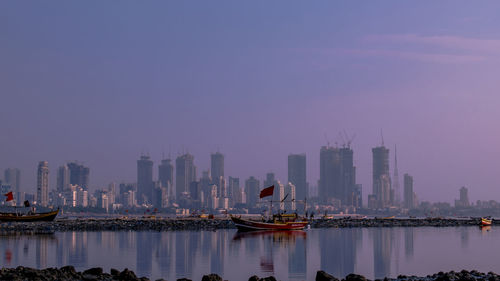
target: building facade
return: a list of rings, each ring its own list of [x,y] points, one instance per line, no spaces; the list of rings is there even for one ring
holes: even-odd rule
[[[306,154],[289,154],[288,157],[288,182],[292,184],[295,188],[295,196],[290,199],[302,200],[306,199],[307,193],[307,189],[306,166]]]
[[[149,156],[143,155],[137,161],[137,200],[139,204],[147,203],[152,204],[153,200],[152,196],[153,194],[153,189],[154,185],[153,180],[153,162]]]
[[[176,199],[179,199],[183,193],[189,193],[189,186],[191,182],[196,181],[196,167],[194,164],[194,156],[188,153],[176,158]]]
[[[46,161],[40,161],[38,165],[37,174],[37,196],[36,200],[38,205],[43,207],[47,207],[49,202],[49,171],[48,162]]]

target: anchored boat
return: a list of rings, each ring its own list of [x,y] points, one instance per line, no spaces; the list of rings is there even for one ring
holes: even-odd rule
[[[492,219],[486,218],[481,218],[481,226],[491,226],[492,224]]]
[[[3,222],[24,222],[45,221],[53,221],[57,215],[60,209],[56,209],[58,210],[48,212],[38,213],[28,213],[24,214],[20,213],[0,213],[0,221]]]
[[[234,223],[239,230],[289,230],[302,230],[307,226],[308,222],[307,220],[300,219],[297,214],[275,214],[272,219],[268,220],[264,219],[260,221],[256,220],[244,219],[240,217],[231,216],[231,218]]]
[[[306,218],[302,218],[296,213],[289,214],[283,213],[274,214],[270,219],[263,218],[260,220],[256,220],[246,219],[239,217],[231,216],[232,221],[238,229],[243,231],[256,230],[302,230],[307,226],[308,222]],[[263,189],[260,193],[260,198],[262,198],[273,195],[274,185]],[[272,200],[268,202],[270,202],[270,214],[272,211]],[[286,199],[287,195],[284,199],[279,202],[282,202]]]

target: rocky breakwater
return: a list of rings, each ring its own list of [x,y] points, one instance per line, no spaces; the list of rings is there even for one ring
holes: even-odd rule
[[[466,226],[478,226],[481,220],[480,218],[468,219],[446,218],[368,218],[361,219],[355,218],[339,218],[337,219],[317,219],[310,222],[312,228],[344,227],[420,227],[424,226],[441,227]],[[494,224],[500,224],[500,222],[493,221]]]
[[[187,230],[200,230],[233,229],[236,227],[229,218],[202,219],[197,218],[105,218],[103,219],[57,219],[52,222],[31,222],[27,223],[17,222],[1,223],[0,228],[0,234],[5,233],[41,234],[52,233],[58,231],[164,231]],[[418,227],[425,226],[442,227],[465,226],[476,226],[480,224],[480,219],[429,218],[414,218],[374,219],[341,218],[337,219],[317,219],[309,221],[312,228],[323,228],[336,227],[340,228],[351,227]],[[493,221],[493,224],[500,225],[500,221]]]
[[[129,281],[146,281],[151,280],[146,277],[138,277],[134,272],[127,269],[120,271],[112,268],[109,273],[104,272],[102,268],[92,268],[79,273],[73,266],[67,266],[59,268],[36,269],[20,266],[16,268],[4,268],[0,269],[0,280],[43,280],[47,281],[58,280],[73,280],[96,281],[112,281],[116,280]],[[383,281],[466,281],[484,280],[493,281],[500,281],[500,276],[493,272],[483,273],[474,270],[470,271],[463,270],[460,272],[440,272],[432,275],[422,276],[409,276],[401,275],[396,278],[384,278]],[[339,279],[323,271],[317,271],[315,281],[367,281],[371,280],[361,275],[349,274],[345,278]],[[277,279],[272,276],[261,278],[255,275],[247,279],[243,277],[239,280],[260,281],[276,281]],[[202,277],[201,281],[223,281],[224,279],[216,274],[209,274]],[[181,278],[176,281],[192,281],[191,279]],[[156,279],[160,281],[165,279]]]

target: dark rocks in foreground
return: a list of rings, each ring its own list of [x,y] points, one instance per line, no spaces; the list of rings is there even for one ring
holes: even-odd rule
[[[121,272],[115,269],[111,269],[109,273],[104,272],[102,268],[92,268],[78,273],[73,266],[67,266],[59,268],[48,268],[39,270],[27,267],[20,266],[16,268],[4,268],[0,269],[0,280],[44,280],[48,281],[55,280],[73,280],[96,281],[112,281],[116,280],[129,281],[146,281],[150,279],[143,277],[140,278],[132,271],[125,269]],[[407,276],[401,275],[396,278],[384,278],[384,280],[393,281],[474,281],[478,280],[491,281],[500,281],[500,276],[493,272],[483,273],[474,270],[470,271],[463,270],[459,272],[449,271],[451,272],[441,272],[431,275],[421,277],[415,276]],[[338,281],[340,280],[322,270],[317,272],[315,281]],[[341,281],[370,281],[362,275],[353,274],[349,274]],[[202,276],[202,281],[223,281],[223,278],[216,274],[210,274]],[[247,280],[252,281],[276,281],[275,277],[271,276],[263,278],[254,275]],[[191,279],[183,278],[176,281],[192,281]],[[159,278],[157,281],[164,280]]]
[[[49,234],[58,231],[160,231],[183,230],[211,230],[236,228],[231,220],[227,218],[208,219],[192,218],[158,218],[154,219],[146,218],[116,218],[94,219],[77,219],[73,220],[65,219],[58,219],[52,222],[6,223],[1,223],[0,235],[19,232],[25,234]],[[472,226],[478,226],[481,219],[430,218],[407,218],[379,219],[340,218],[336,219],[318,219],[310,221],[311,228],[350,227],[410,227],[431,226],[435,227]],[[494,221],[493,224],[500,224],[500,221]]]

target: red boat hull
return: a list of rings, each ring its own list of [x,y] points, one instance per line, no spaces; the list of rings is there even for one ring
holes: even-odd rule
[[[308,222],[306,221],[298,221],[290,222],[276,223],[262,222],[234,217],[230,217],[238,229],[243,231],[254,230],[302,230],[307,226]]]

